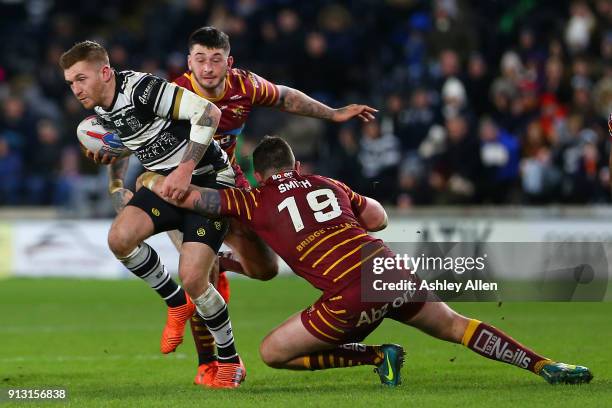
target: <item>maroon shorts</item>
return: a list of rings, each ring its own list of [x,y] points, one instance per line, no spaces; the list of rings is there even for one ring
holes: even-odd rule
[[[328,296],[324,295],[308,308],[302,311],[301,320],[306,329],[314,336],[328,343],[341,344],[356,342],[360,342],[379,326],[384,318],[388,318],[402,322],[408,321],[421,310],[425,303],[413,301],[407,292],[390,302],[362,302],[360,282],[356,281],[334,295]]]

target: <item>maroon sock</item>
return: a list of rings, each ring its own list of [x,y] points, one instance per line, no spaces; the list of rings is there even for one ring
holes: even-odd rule
[[[474,319],[471,319],[462,339],[462,344],[479,354],[487,358],[511,364],[521,368],[529,370],[535,373],[539,373],[543,365],[549,362],[550,360],[536,353],[518,342],[503,332],[487,324]]]
[[[305,368],[312,370],[318,370],[332,368],[348,367],[362,365],[378,365],[384,360],[379,346],[371,346],[357,343],[343,344],[337,348],[305,355],[303,358],[303,364]]]
[[[212,362],[211,361],[217,360],[215,342],[208,328],[202,318],[196,313],[190,320],[190,324],[193,337],[198,355],[198,363],[199,365]]]

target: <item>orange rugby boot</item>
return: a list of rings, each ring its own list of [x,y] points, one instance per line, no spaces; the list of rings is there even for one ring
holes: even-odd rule
[[[162,353],[167,354],[175,351],[178,346],[182,343],[183,339],[186,322],[192,317],[195,312],[196,308],[189,296],[186,296],[187,304],[175,307],[168,307],[167,312],[167,318],[165,326],[163,330],[160,345],[160,349]]]
[[[215,378],[219,366],[218,361],[214,360],[208,363],[202,364],[198,367],[198,371],[196,375],[194,380],[194,384],[198,385],[211,386]]]
[[[237,388],[246,379],[246,369],[241,359],[239,359],[239,363],[219,363],[217,371],[214,379],[210,385],[207,386],[210,388]]]

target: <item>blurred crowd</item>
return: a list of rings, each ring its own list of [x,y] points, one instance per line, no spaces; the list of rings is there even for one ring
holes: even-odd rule
[[[306,169],[341,179],[355,189],[391,205],[498,204],[601,203],[610,201],[608,158],[610,147],[606,118],[612,110],[612,0],[497,0],[354,0],[349,2],[324,0],[202,0],[132,1],[0,0],[0,205],[56,205],[84,216],[107,216],[113,212],[106,199],[105,171],[82,157],[74,134],[77,123],[88,114],[71,94],[57,63],[62,52],[78,41],[92,38],[108,47],[113,68],[146,71],[171,80],[186,70],[187,39],[191,31],[203,25],[214,25],[229,34],[236,67],[248,69],[276,83],[295,87],[335,108],[350,103],[366,103],[380,110],[376,121],[364,124],[356,120],[342,125],[290,115],[271,109],[256,109],[246,127],[239,151],[242,166],[249,170],[248,156],[254,144],[265,134],[278,134],[289,140]]]

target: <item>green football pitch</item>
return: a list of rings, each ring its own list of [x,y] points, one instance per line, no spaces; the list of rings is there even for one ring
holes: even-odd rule
[[[239,390],[207,390],[191,384],[197,367],[194,349],[188,328],[185,340],[176,353],[165,357],[158,352],[159,337],[165,318],[164,306],[156,294],[140,281],[114,281],[47,279],[11,279],[0,281],[0,390],[64,388],[68,391],[68,405],[79,407],[147,407],[310,406],[331,407],[356,406],[475,407],[549,407],[564,406],[599,407],[612,405],[612,303],[457,303],[452,306],[462,313],[493,324],[544,355],[566,362],[583,364],[591,368],[595,376],[591,384],[579,386],[550,386],[543,379],[521,369],[482,358],[461,346],[435,340],[411,328],[387,320],[367,341],[371,343],[392,342],[402,344],[407,352],[403,373],[403,385],[395,389],[383,388],[370,366],[310,372],[293,372],[267,368],[258,357],[258,345],[267,332],[295,312],[309,305],[318,293],[298,278],[280,277],[268,282],[233,279],[230,309],[239,350],[247,367],[247,380]],[[1,396],[0,406],[61,406],[67,402],[11,403]]]

